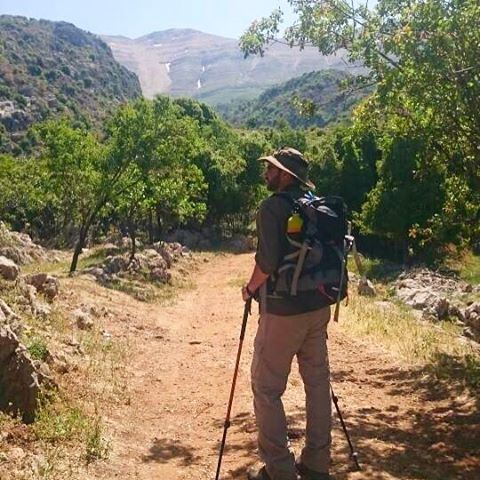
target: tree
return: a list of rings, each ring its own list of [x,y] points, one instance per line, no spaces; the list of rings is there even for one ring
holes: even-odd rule
[[[0,155],[0,205],[0,219],[7,222],[12,229],[19,230],[27,229],[30,234],[46,235],[52,217],[47,206],[47,197],[42,192],[40,186],[42,177],[44,173],[41,163],[35,159],[25,158],[16,158],[6,155]]]
[[[45,166],[45,174],[42,179],[42,190],[54,207],[57,215],[60,220],[60,228],[63,233],[72,225],[79,229],[70,271],[72,274],[76,269],[78,258],[85,244],[89,229],[99,213],[109,199],[112,186],[115,182],[110,173],[110,168],[115,165],[109,160],[107,151],[100,143],[95,135],[81,128],[72,128],[66,120],[50,121],[40,125],[37,129],[42,145],[41,160]]]
[[[375,8],[369,9],[363,4],[341,0],[289,0],[297,15],[297,21],[285,31],[285,41],[293,46],[318,48],[322,54],[331,54],[346,48],[350,61],[361,61],[367,69],[367,74],[360,80],[365,84],[373,84],[376,88],[370,99],[357,109],[355,123],[373,134],[378,145],[388,145],[406,138],[422,139],[421,157],[415,156],[415,174],[410,176],[410,181],[420,186],[430,171],[442,172],[445,193],[430,218],[424,218],[421,224],[410,225],[415,231],[405,233],[407,239],[423,231],[448,241],[477,236],[480,205],[480,69],[478,62],[480,51],[480,31],[477,26],[480,7],[477,0],[379,0]],[[263,54],[267,44],[277,41],[282,15],[276,10],[269,18],[254,22],[241,39],[241,45],[245,54]],[[379,168],[379,181],[385,186],[390,180],[381,177],[389,168]],[[462,228],[459,236],[458,221],[459,217],[470,228]],[[389,151],[385,151],[381,162],[390,162]],[[462,203],[455,200],[459,186],[462,194]],[[369,215],[371,222],[369,228],[378,223]],[[420,203],[425,192],[419,191]]]
[[[113,204],[122,218],[126,221],[132,242],[131,258],[135,255],[136,233],[140,223],[155,212],[159,228],[165,228],[177,221],[185,221],[193,217],[202,220],[205,212],[205,186],[203,176],[192,160],[203,147],[198,122],[187,116],[177,104],[166,97],[158,96],[153,101],[142,99],[132,104],[128,111],[129,118],[125,119],[123,115],[128,112],[121,111],[112,120],[109,126],[112,146],[117,155],[135,159],[126,170],[121,182],[124,186],[118,190],[122,193],[113,198]]]

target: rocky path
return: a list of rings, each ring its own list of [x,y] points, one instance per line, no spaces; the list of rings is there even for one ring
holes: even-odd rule
[[[218,255],[200,266],[193,276],[195,287],[185,291],[171,304],[162,306],[140,303],[119,292],[91,291],[91,300],[110,303],[128,322],[109,321],[106,327],[116,336],[124,337],[130,345],[130,355],[126,373],[130,384],[121,403],[105,406],[104,414],[113,449],[108,460],[96,464],[89,472],[94,479],[191,480],[214,478],[218,452],[237,348],[243,307],[239,294],[240,286],[249,273],[253,260],[251,255]],[[339,424],[335,419],[333,462],[332,470],[337,480],[378,479],[451,479],[474,480],[480,478],[480,416],[477,401],[461,391],[430,383],[418,370],[410,369],[381,348],[351,337],[341,326],[333,325],[330,329],[330,347],[333,384],[363,467],[363,472],[354,472],[348,458],[348,448]],[[256,461],[255,429],[249,383],[249,364],[257,319],[255,314],[249,319],[221,479],[243,479],[248,467]],[[284,399],[290,422],[293,446],[298,452],[303,440],[303,388],[295,366]]]

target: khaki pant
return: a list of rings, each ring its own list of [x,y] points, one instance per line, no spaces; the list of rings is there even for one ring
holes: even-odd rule
[[[294,463],[295,459],[288,445],[286,417],[281,399],[286,387],[293,357],[297,355],[299,370],[303,380],[306,396],[306,442],[301,455],[301,460],[307,467],[320,472],[328,472],[330,460],[331,428],[331,410],[329,362],[326,342],[327,336],[327,327],[330,317],[330,307],[299,315],[281,316],[266,313],[261,315],[254,345],[254,353],[251,370],[254,399],[254,407],[258,429],[258,443],[260,455],[265,463],[267,471],[273,480],[296,480]]]

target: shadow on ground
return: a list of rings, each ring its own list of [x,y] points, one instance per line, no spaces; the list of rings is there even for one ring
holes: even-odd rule
[[[346,418],[347,426],[363,463],[375,472],[386,472],[400,479],[437,480],[476,480],[480,478],[480,399],[473,391],[469,396],[463,381],[453,381],[450,374],[448,381],[440,380],[431,375],[431,367],[414,370],[401,370],[393,368],[375,368],[364,371],[361,380],[351,372],[341,370],[333,374],[333,381],[340,399],[340,407],[352,401],[342,394],[342,382],[357,384],[370,393],[381,389],[391,398],[390,404],[377,407],[373,398],[369,407],[356,408],[350,404]],[[344,438],[337,437],[337,443],[342,441],[346,448],[340,449],[340,453],[348,457],[349,451]],[[402,398],[418,399],[414,408],[403,403]],[[376,478],[368,474],[368,478]]]
[[[388,477],[413,480],[478,480],[480,476],[480,399],[466,395],[465,387],[461,382],[441,381],[428,375],[428,369],[408,370],[379,367],[365,370],[362,380],[350,371],[339,370],[333,374],[333,381],[347,428],[364,470],[353,477],[354,465],[350,458],[350,450],[337,417],[334,424],[333,461],[333,471],[336,480],[356,479],[383,480]],[[252,413],[240,413],[233,418],[225,453],[233,455],[236,459],[245,458],[242,467],[228,471],[232,478],[242,478],[256,459],[255,422]],[[373,397],[368,407],[351,404],[356,401],[343,393],[343,387],[361,384],[367,393],[381,390],[387,394],[387,403],[378,407]],[[298,454],[304,440],[304,412],[299,410],[288,415],[290,437]],[[249,433],[251,440],[246,442],[243,435],[234,435],[238,432]],[[402,402],[404,398],[417,399],[416,406],[412,409],[412,401]],[[224,425],[220,422],[215,426],[221,429]]]
[[[148,462],[167,463],[173,460],[175,460],[179,465],[186,466],[193,464],[200,459],[195,453],[195,448],[170,439],[163,439],[155,438],[149,450],[149,453],[142,458],[144,462]]]

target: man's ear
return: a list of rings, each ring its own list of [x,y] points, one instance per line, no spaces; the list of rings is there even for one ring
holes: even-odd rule
[[[289,185],[295,182],[296,182],[296,178],[287,172],[283,170],[281,170],[282,180],[283,181],[285,185]]]

